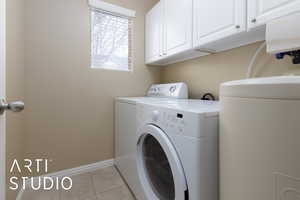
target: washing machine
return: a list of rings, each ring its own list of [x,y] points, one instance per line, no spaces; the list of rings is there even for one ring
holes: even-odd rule
[[[138,200],[144,200],[145,196],[141,189],[141,186],[138,179],[135,155],[136,155],[136,134],[137,130],[136,113],[136,106],[138,102],[151,103],[158,103],[158,102],[162,104],[177,101],[180,99],[188,99],[188,89],[186,83],[172,83],[170,84],[166,84],[152,85],[149,89],[145,97],[131,97],[117,98],[115,101],[115,165]]]
[[[300,200],[300,76],[287,76],[285,77],[275,77],[252,79],[224,83],[221,87],[220,135],[220,185],[221,189],[220,200]]]
[[[219,107],[218,102],[194,100],[181,100],[183,101],[171,102],[165,104],[147,103],[141,102],[137,104],[137,116],[138,130],[135,143],[137,172],[142,191],[145,195],[147,200],[218,200],[218,119]]]

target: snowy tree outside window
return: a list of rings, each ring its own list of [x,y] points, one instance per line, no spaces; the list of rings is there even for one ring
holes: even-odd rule
[[[115,70],[126,71],[130,71],[132,67],[131,56],[131,47],[132,25],[132,20],[128,18],[118,16],[108,13],[97,10],[91,10],[91,64],[92,68],[98,68]]]

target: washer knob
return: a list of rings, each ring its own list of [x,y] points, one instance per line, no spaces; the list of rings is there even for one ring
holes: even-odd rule
[[[153,110],[152,116],[152,120],[155,122],[157,122],[159,118],[159,111],[155,110],[154,112]]]
[[[170,86],[170,92],[173,93],[176,91],[177,87],[176,86],[172,86],[171,88]]]

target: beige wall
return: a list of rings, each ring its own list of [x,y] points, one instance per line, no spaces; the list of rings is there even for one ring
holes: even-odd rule
[[[187,82],[190,90],[190,98],[200,98],[205,92],[210,92],[217,96],[219,92],[219,85],[223,82],[240,79],[244,79],[246,75],[247,67],[254,53],[260,44],[258,43],[216,54],[203,57],[188,61],[171,65],[162,69],[162,82],[171,82],[182,81]],[[258,58],[253,75],[255,77],[280,75],[288,73],[300,73],[299,65],[293,65],[290,58],[287,58],[283,60],[277,60],[273,57],[263,52],[259,58]]]
[[[26,104],[26,156],[34,158],[45,158],[52,159],[50,170],[55,171],[87,164],[113,158],[114,147],[113,142],[114,137],[113,114],[114,98],[118,96],[139,96],[144,94],[147,87],[152,83],[160,81],[159,69],[149,68],[144,65],[144,15],[156,1],[152,0],[110,0],[107,1],[137,11],[137,17],[134,21],[134,72],[127,72],[109,71],[90,68],[90,39],[89,12],[87,0],[26,0],[26,44],[26,70],[25,74],[26,80],[25,88]]]
[[[7,97],[7,101],[20,100],[24,100],[24,20],[23,22],[24,16],[24,0],[8,0],[7,3],[7,39],[7,60],[6,75],[7,81],[6,85]],[[7,179],[14,174],[9,174],[9,169],[11,165],[13,159],[21,160],[23,158],[24,146],[24,118],[23,113],[15,114],[8,111],[6,117],[7,127],[6,138],[7,162],[6,166],[7,170]],[[9,190],[7,190],[7,200],[16,200],[16,193]],[[13,176],[18,176],[21,175],[17,173]]]
[[[52,159],[50,170],[56,171],[113,158],[113,99],[118,96],[142,96],[150,83],[183,81],[187,82],[190,88],[191,98],[197,98],[207,91],[218,95],[219,84],[226,81],[244,78],[248,64],[259,43],[217,54],[160,68],[154,67],[145,67],[144,62],[144,15],[154,4],[157,0],[106,0],[108,1],[137,11],[137,17],[134,21],[134,71],[130,73],[95,69],[90,69],[90,42],[89,11],[86,0],[26,0],[26,5],[21,4],[22,0],[8,0],[8,67],[7,75],[8,79],[7,90],[9,100],[24,99],[26,104],[25,117],[21,115],[8,114],[8,133],[7,144],[8,158],[16,157],[20,159],[24,156],[28,158],[45,158]],[[261,76],[280,75],[287,72],[300,72],[298,68],[292,65],[289,59],[278,61],[266,55],[261,55],[254,71],[255,76]],[[25,26],[25,37],[22,31]],[[23,19],[23,10],[25,10],[25,16]],[[22,19],[26,22],[24,27]]]

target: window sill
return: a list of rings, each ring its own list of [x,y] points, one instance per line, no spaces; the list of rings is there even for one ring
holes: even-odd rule
[[[101,70],[108,71],[123,72],[133,72],[133,70],[131,69],[123,69],[125,70],[119,69],[113,69],[107,68],[95,67],[91,66],[90,68],[94,70]]]

